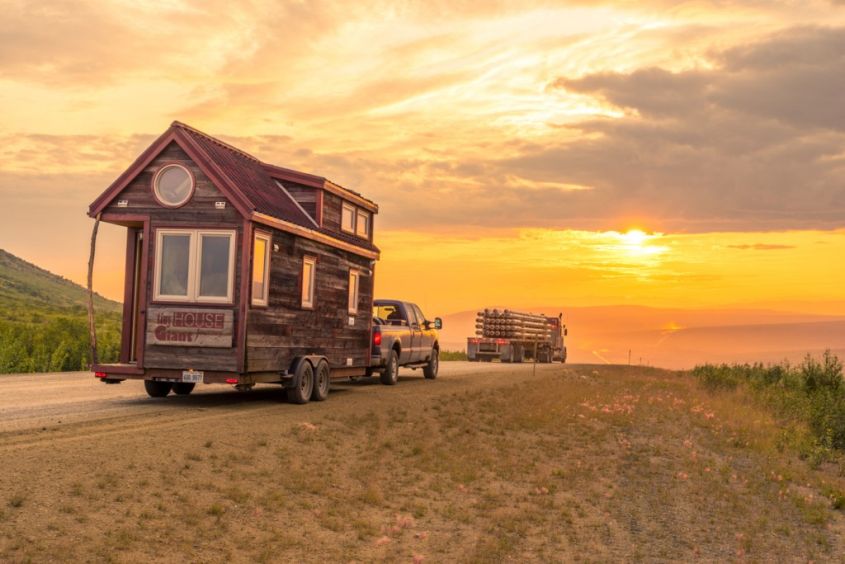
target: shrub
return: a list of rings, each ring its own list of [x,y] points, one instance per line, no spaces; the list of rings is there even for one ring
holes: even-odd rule
[[[458,361],[467,360],[467,356],[465,351],[453,351],[445,350],[440,352],[439,360],[446,361]]]
[[[744,385],[751,391],[779,417],[806,425],[820,448],[845,450],[845,387],[842,383],[843,377],[843,366],[839,359],[827,350],[820,361],[808,355],[799,366],[793,367],[786,363],[778,365],[749,364],[739,365],[703,365],[695,367],[692,371],[703,387],[711,391],[732,390]]]

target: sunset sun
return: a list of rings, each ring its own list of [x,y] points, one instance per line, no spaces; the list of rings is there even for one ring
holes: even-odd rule
[[[639,247],[646,243],[651,237],[643,231],[639,229],[631,229],[621,235],[622,241],[627,245]]]

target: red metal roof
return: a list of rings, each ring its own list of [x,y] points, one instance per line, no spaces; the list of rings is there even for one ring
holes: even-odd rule
[[[377,205],[356,192],[338,186],[322,177],[268,164],[237,148],[178,121],[174,121],[168,130],[153,143],[89,208],[89,215],[94,216],[101,212],[122,189],[171,141],[179,143],[198,164],[207,171],[210,178],[233,199],[233,204],[243,213],[257,212],[344,240],[354,245],[374,250],[375,246],[368,241],[316,226],[313,220],[293,199],[290,195],[276,184],[276,180],[289,181],[332,191],[364,205],[373,212],[377,212]]]

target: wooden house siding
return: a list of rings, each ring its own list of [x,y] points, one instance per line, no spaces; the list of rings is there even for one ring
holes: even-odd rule
[[[288,192],[314,220],[319,221],[317,208],[318,202],[318,189],[290,182],[283,182],[284,185]]]
[[[269,306],[265,308],[253,308],[249,310],[247,328],[247,367],[250,372],[276,371],[288,369],[294,356],[309,354],[325,355],[332,367],[347,367],[347,359],[351,359],[352,366],[363,367],[369,365],[370,345],[370,327],[373,286],[369,259],[281,231],[273,230],[273,244],[279,246],[279,251],[271,253]],[[313,309],[303,309],[301,305],[302,260],[305,255],[317,257],[314,303]],[[350,267],[361,271],[358,311],[354,316],[354,325],[349,326],[348,299],[348,284]]]
[[[235,208],[212,182],[176,143],[170,143],[159,156],[152,161],[105,209],[103,213],[116,214],[150,215],[155,220],[163,220],[189,224],[213,224],[218,223],[235,224],[241,222],[241,216]],[[184,206],[177,208],[165,208],[155,200],[151,184],[153,176],[158,169],[166,163],[177,163],[184,166],[193,173],[195,180],[195,190],[193,196]],[[226,209],[221,210],[215,209],[215,203],[219,201],[227,201]],[[126,200],[127,206],[122,208],[117,205],[120,200]]]
[[[341,232],[341,213],[343,199],[329,192],[325,192],[323,200],[323,226],[337,232]]]

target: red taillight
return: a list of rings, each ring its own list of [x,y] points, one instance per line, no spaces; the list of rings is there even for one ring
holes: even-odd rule
[[[107,378],[107,374],[104,372],[95,372],[94,375],[97,379],[98,378],[102,379]]]
[[[373,343],[376,347],[377,346],[381,345],[382,341],[382,336],[380,332],[375,332],[373,335]]]
[[[224,381],[227,382],[225,383],[234,385],[239,383],[239,380],[236,378],[229,378]]]
[[[507,340],[503,339],[496,339],[496,344],[502,345],[503,344],[507,344],[508,342]]]

